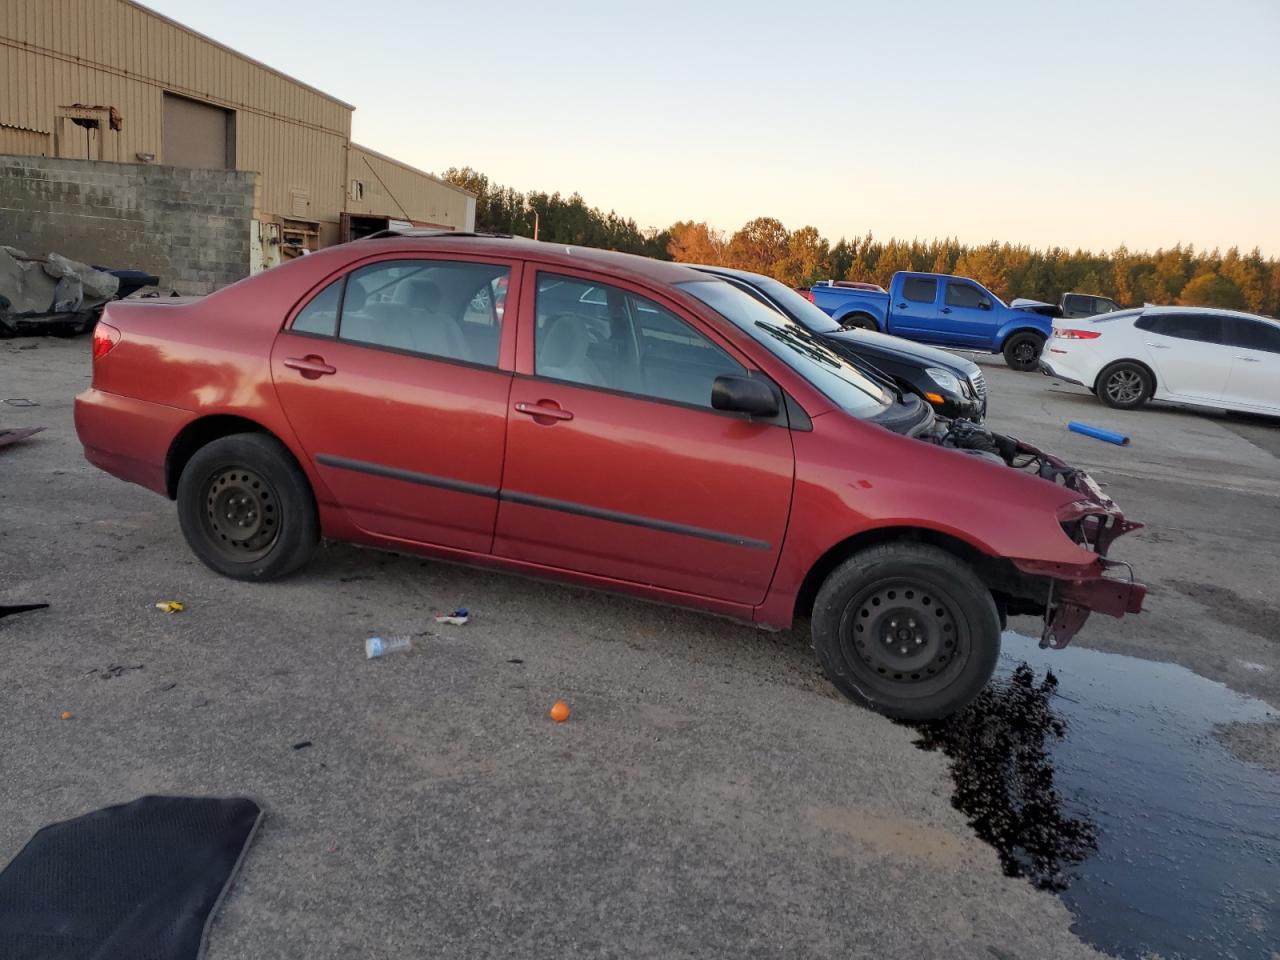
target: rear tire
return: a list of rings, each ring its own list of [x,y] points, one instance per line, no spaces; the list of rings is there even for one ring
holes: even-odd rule
[[[879,328],[877,323],[870,315],[864,314],[853,314],[841,320],[840,324],[843,329],[860,329],[878,332]]]
[[[1154,391],[1154,384],[1148,371],[1139,364],[1131,361],[1119,361],[1108,366],[1099,375],[1095,384],[1095,394],[1107,406],[1118,409],[1136,409],[1146,403]]]
[[[1038,368],[1040,355],[1045,341],[1041,336],[1030,332],[1022,332],[1011,335],[1005,343],[1002,352],[1007,364],[1011,369],[1022,372],[1034,371]]]
[[[245,433],[218,438],[196,451],[183,470],[177,488],[178,515],[183,534],[195,555],[212,570],[234,579],[254,581],[271,580],[292,573],[308,561],[319,539],[319,524],[315,500],[305,475],[287,449],[275,438],[265,434]]]
[[[966,563],[939,547],[915,543],[893,543],[860,550],[834,570],[819,589],[812,616],[812,640],[816,655],[831,682],[849,699],[896,719],[916,721],[942,718],[969,704],[988,683],[999,657],[1001,631],[1000,617],[989,590]]]

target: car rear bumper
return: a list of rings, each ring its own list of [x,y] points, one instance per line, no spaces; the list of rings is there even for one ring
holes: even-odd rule
[[[1054,366],[1051,361],[1042,354],[1040,361],[1040,370],[1044,375],[1054,377],[1063,381],[1079,385],[1083,385],[1081,381],[1061,371]]]
[[[86,459],[95,466],[119,478],[167,496],[166,459],[173,439],[192,417],[189,411],[118,395],[91,388],[76,396],[74,412],[76,431],[84,449]]]

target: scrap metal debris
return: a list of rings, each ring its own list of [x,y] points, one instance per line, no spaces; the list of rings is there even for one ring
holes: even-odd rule
[[[184,603],[176,600],[166,600],[153,604],[158,609],[169,614],[181,612],[185,609]]]
[[[15,614],[42,609],[49,607],[49,603],[34,603],[35,604],[0,605],[0,618]]]
[[[450,614],[436,614],[434,618],[437,623],[456,625],[464,625],[469,621],[470,617],[469,610],[465,607],[456,609]]]
[[[26,439],[44,430],[44,427],[35,427],[31,428],[21,428],[0,430],[0,448]]]
[[[18,248],[0,245],[0,337],[49,334],[72,335],[85,332],[97,322],[107,302],[122,296],[122,282],[131,292],[159,282],[157,277],[136,271],[115,271],[97,268],[54,253],[34,258]]]

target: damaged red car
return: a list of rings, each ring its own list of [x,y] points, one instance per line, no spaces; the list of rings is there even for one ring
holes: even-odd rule
[[[76,400],[76,427],[90,463],[177,501],[178,522],[192,550],[209,568],[233,578],[270,581],[305,565],[322,536],[618,591],[780,629],[808,617],[815,651],[830,680],[851,699],[901,719],[939,718],[967,704],[991,678],[1008,614],[1044,616],[1044,645],[1065,646],[1092,611],[1117,617],[1140,611],[1146,589],[1106,555],[1117,536],[1136,528],[1085,474],[1026,444],[967,423],[940,421],[928,406],[860,373],[821,339],[728,283],[678,265],[615,253],[508,238],[409,232],[330,247],[191,302],[113,302],[95,331],[92,386]]]

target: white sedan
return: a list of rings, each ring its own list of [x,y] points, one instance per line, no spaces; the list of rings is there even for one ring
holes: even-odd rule
[[[1137,408],[1151,398],[1179,403],[1280,416],[1280,322],[1248,314],[1216,309],[1150,306],[1081,319],[1056,319],[1052,335],[1040,357],[1043,372],[1090,388],[1103,403],[1121,409]]]

